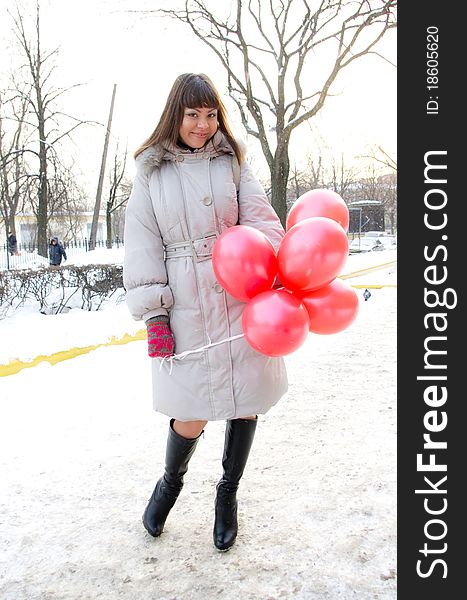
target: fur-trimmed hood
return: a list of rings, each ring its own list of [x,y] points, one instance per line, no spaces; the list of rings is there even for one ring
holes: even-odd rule
[[[230,144],[221,131],[218,130],[205,146],[199,149],[192,150],[186,149],[171,145],[166,147],[159,145],[153,145],[144,150],[136,159],[136,169],[146,175],[149,175],[154,169],[159,168],[163,160],[176,161],[180,155],[187,156],[185,155],[197,156],[201,158],[208,158],[218,156],[224,154],[231,155],[235,154]],[[246,153],[246,144],[241,140],[236,140],[245,156]]]

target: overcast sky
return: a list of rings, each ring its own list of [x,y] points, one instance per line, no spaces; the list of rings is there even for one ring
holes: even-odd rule
[[[120,139],[123,146],[127,140],[130,153],[153,131],[173,80],[178,74],[190,71],[208,73],[221,92],[225,92],[225,76],[219,61],[205,45],[193,38],[188,29],[167,19],[162,20],[128,13],[125,9],[130,6],[135,9],[157,3],[146,0],[79,0],[42,0],[42,28],[44,49],[61,48],[56,61],[55,84],[60,87],[80,82],[87,84],[62,98],[67,111],[82,118],[107,123],[113,84],[118,84],[112,130],[112,140]],[[396,149],[396,68],[379,57],[369,56],[355,62],[341,74],[332,89],[335,96],[327,100],[324,109],[307,125],[302,125],[291,140],[291,161],[300,163],[308,150],[316,152],[317,146],[338,158],[343,151],[349,158],[362,153],[371,145],[380,145],[394,157]],[[104,136],[104,128],[88,127],[77,136],[74,154],[92,187],[97,179]],[[8,71],[9,65],[16,60],[10,34],[11,20],[6,11],[14,8],[12,0],[0,0],[0,33],[5,51],[1,55],[12,57],[7,61],[2,60],[1,73]],[[396,33],[392,30],[379,50],[392,61],[396,62]],[[34,16],[34,0],[20,0],[24,15]],[[255,164],[259,172],[264,168],[264,162],[258,152]],[[237,119],[236,130],[243,134],[240,123]],[[232,103],[227,100],[228,108],[233,109]],[[128,172],[134,172],[131,164]]]

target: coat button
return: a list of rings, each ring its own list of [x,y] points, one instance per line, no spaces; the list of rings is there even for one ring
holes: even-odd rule
[[[214,291],[215,289],[216,293],[222,293],[224,291],[222,287],[219,283],[216,283],[214,286]]]
[[[179,162],[183,162],[184,160],[184,159],[183,155],[179,154],[177,155],[176,156],[176,161]]]
[[[212,198],[208,196],[202,198],[202,203],[206,206],[208,206],[212,204]]]

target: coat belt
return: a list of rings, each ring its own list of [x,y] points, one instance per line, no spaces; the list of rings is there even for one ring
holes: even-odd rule
[[[170,259],[184,257],[191,257],[198,262],[212,258],[212,251],[215,243],[219,235],[216,231],[212,233],[206,234],[206,236],[200,238],[185,240],[165,245],[164,250],[164,255],[165,259]]]

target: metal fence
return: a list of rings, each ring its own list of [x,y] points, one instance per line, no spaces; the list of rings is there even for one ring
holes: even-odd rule
[[[16,252],[12,251],[7,243],[3,243],[0,247],[0,270],[18,269],[25,268],[34,268],[49,265],[49,260],[39,255],[37,245],[33,244],[25,244],[17,243]],[[79,240],[71,241],[63,245],[69,261],[78,255],[90,251],[89,240],[86,238]],[[108,248],[106,240],[98,240],[95,245],[95,249],[104,248]],[[123,240],[116,238],[112,243],[112,248],[119,248],[123,246]]]

